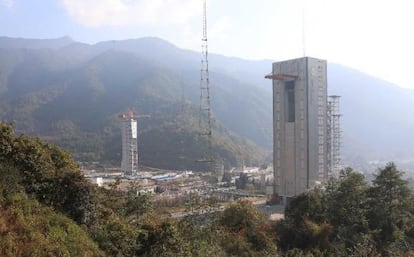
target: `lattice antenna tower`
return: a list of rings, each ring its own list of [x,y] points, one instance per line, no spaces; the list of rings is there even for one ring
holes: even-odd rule
[[[329,156],[328,163],[330,175],[338,177],[341,167],[341,157],[340,153],[341,141],[341,132],[340,117],[341,117],[339,104],[340,96],[334,95],[328,97],[328,143]]]
[[[211,115],[210,92],[209,78],[208,59],[208,50],[207,27],[206,2],[206,0],[203,1],[203,25],[202,46],[202,50],[200,75],[200,95],[199,118],[199,134],[206,137],[207,145],[206,154],[205,158],[199,161],[210,163],[209,167],[211,171],[213,166],[212,143],[212,136]]]

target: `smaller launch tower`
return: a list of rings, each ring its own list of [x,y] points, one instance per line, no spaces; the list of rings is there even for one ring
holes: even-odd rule
[[[118,117],[122,123],[122,154],[121,171],[126,175],[136,175],[138,171],[138,133],[137,120],[141,118],[149,118],[149,115],[137,115],[131,110],[126,114],[119,114]]]

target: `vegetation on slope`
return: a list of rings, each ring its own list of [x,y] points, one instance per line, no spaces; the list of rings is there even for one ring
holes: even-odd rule
[[[285,219],[280,222],[277,227],[278,237],[278,243],[282,250],[293,253],[303,252],[319,252],[318,256],[412,256],[414,252],[414,196],[407,185],[407,181],[402,179],[402,174],[392,162],[385,167],[379,170],[371,186],[367,183],[362,175],[349,168],[342,171],[340,179],[331,179],[325,190],[314,190],[295,197],[285,211]]]
[[[41,204],[36,200],[23,193],[13,193],[0,200],[1,207],[0,212],[0,255],[6,257],[33,256],[83,256],[87,257],[98,256],[104,256],[104,253],[99,249],[97,245],[89,236],[87,232],[70,219],[64,215],[56,212],[51,207],[47,207]]]
[[[103,253],[85,230],[78,225],[92,225],[93,207],[91,200],[91,187],[78,171],[76,163],[70,158],[69,154],[52,145],[46,144],[37,139],[33,139],[26,136],[15,137],[12,127],[0,121],[0,217],[0,252],[2,256],[103,256]]]
[[[0,255],[5,256],[290,256],[414,256],[414,196],[406,181],[402,179],[402,173],[392,162],[380,170],[371,184],[367,183],[362,175],[350,169],[344,169],[339,179],[332,179],[324,189],[316,189],[294,197],[286,209],[284,220],[271,222],[248,201],[233,202],[225,211],[204,216],[189,216],[179,220],[172,219],[168,213],[154,208],[148,195],[136,195],[136,187],[132,184],[127,192],[117,190],[117,182],[108,189],[94,187],[87,182],[68,153],[54,146],[26,136],[16,136],[10,125],[0,122]],[[198,204],[189,202],[196,209]]]
[[[74,57],[84,51],[89,53],[88,58],[75,62],[64,50],[42,49],[38,50],[22,49],[0,50],[0,81],[0,118],[14,122],[16,132],[41,136],[72,152],[78,161],[99,161],[105,164],[119,165],[121,158],[121,130],[117,115],[133,108],[140,114],[151,114],[151,119],[139,121],[139,130],[145,132],[139,137],[142,142],[140,150],[141,160],[146,166],[175,169],[182,168],[195,169],[194,161],[184,161],[200,159],[202,150],[194,133],[198,118],[199,84],[187,77],[138,55],[125,52],[110,50],[95,53],[93,49],[86,47],[83,51],[72,48]],[[243,89],[247,87],[229,78],[221,78],[215,86],[213,116],[215,120],[214,135],[219,159],[223,159],[228,165],[237,166],[244,159],[247,164],[261,164],[266,154],[261,148],[251,141],[242,139],[254,124],[245,122],[244,116],[249,116],[258,126],[263,127],[261,119],[263,112],[258,113],[253,110],[261,106],[260,93],[251,91],[255,97],[249,98],[249,91]],[[168,154],[176,152],[178,145],[180,158],[172,158]],[[235,105],[245,115],[234,115]],[[180,116],[183,105],[188,111]],[[240,90],[244,92],[240,98],[235,92]],[[185,147],[180,146],[182,139],[186,143]],[[240,99],[248,99],[245,105]],[[165,144],[165,137],[169,143]]]
[[[15,136],[10,125],[0,122],[0,203],[1,207],[0,230],[0,250],[3,256],[201,256],[226,256],[224,246],[220,246],[221,238],[213,235],[222,235],[233,236],[224,230],[218,233],[213,225],[199,228],[186,219],[181,221],[173,220],[167,215],[155,211],[146,195],[138,196],[132,184],[128,193],[118,191],[115,183],[111,189],[96,188],[89,184],[79,172],[76,163],[70,158],[69,154],[54,146],[26,136]],[[205,233],[215,233],[209,235],[205,238]],[[254,215],[260,215],[254,210]],[[197,238],[192,237],[196,234]]]

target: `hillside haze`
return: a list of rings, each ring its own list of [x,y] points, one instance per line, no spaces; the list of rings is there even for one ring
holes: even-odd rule
[[[119,165],[121,148],[120,125],[117,115],[132,108],[139,113],[151,114],[151,118],[147,120],[140,120],[139,150],[141,163],[146,166],[175,169],[196,168],[195,160],[202,158],[205,151],[203,138],[197,135],[199,86],[199,67],[190,62],[183,61],[182,69],[178,70],[180,59],[176,62],[176,68],[148,56],[152,44],[154,54],[164,51],[166,60],[174,47],[166,42],[153,38],[138,40],[102,43],[92,46],[66,40],[67,44],[56,48],[56,40],[49,40],[40,43],[36,40],[28,40],[27,44],[21,39],[16,39],[18,47],[10,47],[12,39],[6,38],[4,43],[0,43],[0,79],[1,119],[12,121],[17,132],[35,135],[39,135],[56,143],[71,151],[78,160],[87,161],[100,161]],[[260,165],[268,155],[268,150],[271,143],[271,130],[258,133],[251,129],[256,124],[244,122],[242,116],[236,116],[232,110],[246,110],[246,115],[252,116],[256,113],[249,113],[248,104],[268,114],[258,100],[266,97],[266,92],[249,92],[249,85],[219,72],[211,72],[212,86],[214,139],[213,144],[214,150],[227,166],[237,166],[244,160],[249,165]],[[257,120],[258,124],[271,120],[252,117],[251,121]],[[243,98],[247,95],[256,99],[245,102]],[[34,47],[30,48],[31,41],[37,42]],[[239,94],[232,93],[238,90],[243,91]],[[124,43],[132,49],[123,47]],[[268,123],[264,127],[271,128]]]
[[[343,143],[343,152],[345,163],[363,164],[369,161],[382,163],[390,161],[396,161],[400,166],[412,171],[414,170],[414,137],[412,133],[414,130],[414,120],[411,114],[414,113],[414,91],[409,89],[405,89],[388,82],[365,74],[359,71],[335,64],[331,64],[328,68],[328,80],[330,93],[341,95]]]
[[[202,155],[202,138],[197,136],[199,89],[200,53],[181,49],[161,39],[149,38],[102,42],[92,45],[76,42],[68,38],[45,40],[19,39],[0,37],[0,119],[13,121],[17,132],[42,136],[70,150],[78,160],[98,160],[115,164],[120,162],[121,142],[118,114],[134,107],[139,113],[152,115],[150,119],[139,121],[139,143],[140,159],[144,165],[163,168],[193,168],[195,159]],[[414,111],[414,92],[341,65],[328,64],[328,88],[330,94],[341,95],[344,165],[364,165],[370,161],[398,161],[409,167],[413,167],[414,138],[411,134],[414,128],[414,120],[408,116]],[[269,155],[272,145],[272,83],[263,76],[271,71],[271,60],[253,61],[209,54],[212,108],[214,121],[214,150],[229,165],[239,165],[243,159],[248,164],[261,164]]]

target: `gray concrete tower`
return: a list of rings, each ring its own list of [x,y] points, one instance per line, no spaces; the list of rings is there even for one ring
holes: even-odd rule
[[[274,176],[275,180],[274,193],[284,197],[292,197],[305,191],[324,181],[327,176],[327,158],[328,154],[327,147],[327,62],[323,60],[307,57],[273,63],[273,72],[265,77],[273,80],[273,102],[274,136]]]

